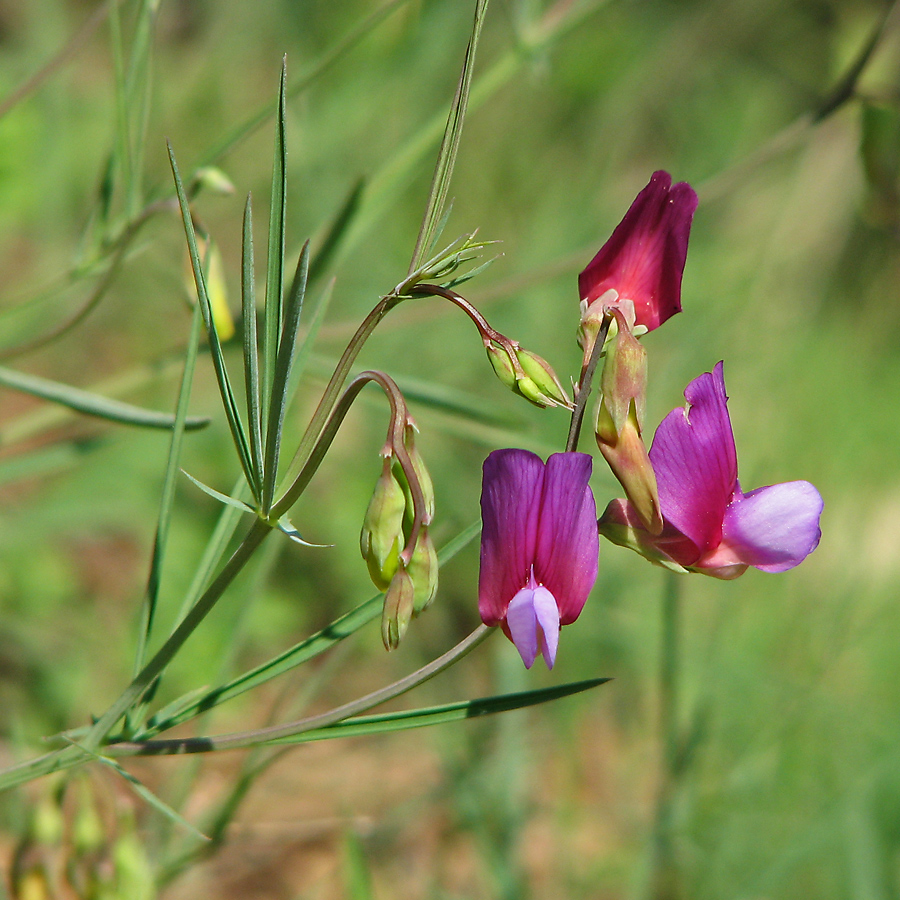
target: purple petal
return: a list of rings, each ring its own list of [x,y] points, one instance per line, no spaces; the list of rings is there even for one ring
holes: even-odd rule
[[[799,564],[815,549],[821,536],[819,520],[823,507],[823,500],[814,486],[807,481],[795,481],[756,489],[745,495],[738,493],[726,512],[723,530],[723,543],[727,544],[741,561],[767,572],[782,572]]]
[[[534,559],[534,575],[537,582],[546,587],[556,600],[562,626],[575,622],[597,577],[599,545],[594,497],[588,484],[593,462],[588,454],[570,452],[551,455],[545,467]]]
[[[481,504],[483,521],[479,583],[479,608],[483,622],[491,626],[499,624],[505,616],[508,604],[521,588],[528,584],[534,558],[544,465],[538,456],[528,451],[517,449],[505,449],[492,452],[484,462]]]
[[[517,593],[508,606],[506,622],[510,637],[517,649],[526,667],[530,669],[536,658],[539,648],[543,654],[548,667],[552,669],[557,651],[560,624],[558,608],[554,597],[546,588],[538,586],[534,588],[524,588]]]
[[[657,479],[661,512],[667,521],[696,544],[700,555],[717,546],[721,539],[723,519],[737,482],[737,460],[724,386],[723,365],[719,362],[712,373],[705,373],[689,384],[685,391],[688,409],[676,409],[668,414],[658,428],[649,454]],[[683,566],[695,562],[679,560]]]
[[[686,182],[671,186],[671,176],[663,171],[656,171],[648,184],[638,195],[623,219],[608,240],[579,277],[580,297],[589,302],[598,298],[608,289],[615,289],[620,295],[635,303],[636,323],[652,330],[681,309],[681,284],[693,214],[697,205],[697,195]]]

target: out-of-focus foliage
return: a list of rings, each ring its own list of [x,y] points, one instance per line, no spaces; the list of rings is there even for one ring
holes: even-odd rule
[[[887,900],[900,896],[900,603],[900,435],[900,256],[898,208],[900,33],[897,11],[879,0],[611,0],[595,3],[492,0],[452,187],[446,239],[477,229],[504,254],[462,290],[501,330],[547,359],[561,376],[576,374],[577,276],[655,168],[692,183],[700,197],[683,284],[683,312],[643,341],[650,355],[647,430],[681,401],[686,383],[724,358],[743,483],[810,479],[825,497],[822,545],[800,569],[778,577],[752,572],[732,584],[691,576],[683,581],[682,722],[691,760],[673,807],[681,892],[692,900],[745,897]],[[295,750],[256,784],[235,830],[232,862],[206,866],[171,887],[167,896],[335,896],[352,881],[354,896],[623,898],[645,896],[657,764],[656,683],[662,574],[622,549],[603,545],[599,583],[578,624],[564,630],[553,675],[521,672],[512,647],[498,640],[421,694],[422,704],[599,675],[617,679],[601,692],[499,721]],[[40,402],[0,391],[3,481],[0,534],[0,755],[12,760],[44,734],[87,721],[128,678],[166,458],[167,438],[48,414]],[[311,373],[320,374],[374,302],[407,274],[438,142],[394,185],[384,180],[427,124],[446,115],[471,23],[471,4],[438,0],[403,2],[288,103],[288,257],[311,235],[314,248],[361,178],[363,212],[348,244],[310,290],[337,282]],[[92,257],[106,162],[118,131],[108,19],[45,81],[0,118],[0,347],[41,331],[77,309],[102,274],[78,271]],[[146,198],[172,196],[164,140],[170,138],[186,171],[273,97],[284,52],[291,81],[301,78],[380,5],[373,2],[174,0],[158,5],[144,152]],[[266,658],[371,595],[356,539],[378,466],[386,409],[376,397],[350,415],[330,456],[291,518],[303,536],[330,549],[283,545],[266,560],[272,577],[246,574],[192,641],[165,691],[187,691]],[[421,430],[416,442],[434,478],[438,514],[430,532],[439,546],[476,518],[482,458],[498,445],[561,450],[569,421],[561,410],[532,411],[495,381],[472,326],[456,310],[422,298],[396,309],[367,346],[360,363],[445,386],[486,414],[479,420],[410,404]],[[135,402],[171,410],[190,319],[185,300],[183,235],[175,212],[162,211],[143,226],[94,313],[59,340],[13,363],[25,371],[84,387],[101,384]],[[324,696],[338,702],[448,648],[476,623],[477,552],[471,547],[444,570],[437,600],[387,660],[375,626],[341,659],[349,666]],[[235,198],[201,192],[195,210],[221,252],[230,297],[239,298],[242,193],[252,189],[264,224],[272,146],[271,121],[215,161],[237,188]],[[9,93],[43,66],[93,11],[90,4],[49,2],[0,5],[1,90]],[[185,480],[179,486],[158,616],[170,622],[219,509]],[[216,417],[208,431],[186,435],[185,469],[226,492],[238,474],[207,358],[201,357],[192,413]],[[217,714],[217,731],[315,700],[316,685],[299,683]],[[887,13],[887,25],[850,98],[823,119],[815,116]],[[197,816],[240,764],[230,757],[205,764],[188,812]],[[6,847],[25,832],[36,786],[0,812]],[[285,445],[296,439],[323,383],[309,376],[289,417]],[[180,783],[174,764],[143,765],[140,775],[171,801]],[[577,26],[542,44],[535,35],[584,6]],[[162,847],[165,827],[143,809],[141,838]],[[599,463],[593,485],[601,508],[618,488]],[[124,2],[120,24],[127,46],[138,4]]]

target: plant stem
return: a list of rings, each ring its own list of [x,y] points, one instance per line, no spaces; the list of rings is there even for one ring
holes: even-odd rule
[[[667,572],[661,608],[661,635],[659,681],[659,779],[653,835],[652,863],[649,893],[651,900],[679,900],[682,896],[677,860],[674,845],[674,804],[683,773],[679,716],[680,622],[679,574]]]
[[[594,374],[602,353],[612,319],[608,317],[604,321],[597,336],[588,362],[583,368],[576,393],[566,446],[566,452],[576,452],[588,399]]]

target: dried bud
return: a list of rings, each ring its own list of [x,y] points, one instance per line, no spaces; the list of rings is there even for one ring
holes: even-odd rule
[[[397,569],[399,555],[403,540],[403,518],[406,507],[406,496],[403,488],[392,474],[390,458],[386,458],[366,513],[360,536],[360,548],[374,583],[381,591],[387,588]]]
[[[390,651],[397,648],[407,629],[413,615],[415,604],[415,589],[412,579],[404,568],[400,567],[393,576],[385,594],[382,619],[382,638],[386,649]]]

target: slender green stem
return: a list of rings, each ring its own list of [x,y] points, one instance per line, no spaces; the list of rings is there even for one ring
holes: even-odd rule
[[[679,723],[680,627],[680,583],[678,574],[667,572],[662,604],[659,685],[659,709],[660,769],[653,837],[651,880],[649,886],[651,900],[678,900],[682,895],[673,838],[674,803],[683,771],[681,763],[681,739]]]
[[[365,711],[403,694],[449,668],[486,639],[496,629],[481,625],[449,651],[416,671],[392,684],[324,713],[307,717],[291,723],[249,731],[204,738],[193,738],[139,742],[123,742],[108,746],[104,751],[107,756],[170,755],[205,752],[254,746],[295,736],[311,730],[323,728]]]
[[[566,452],[576,452],[585,413],[587,401],[591,392],[591,387],[596,368],[600,359],[612,319],[605,318],[594,343],[591,354],[587,363],[583,368],[576,393],[566,446]]]
[[[283,483],[291,485],[291,492],[300,472],[306,465],[321,433],[338,399],[340,392],[353,364],[366,341],[383,318],[401,300],[393,295],[389,295],[380,300],[360,325],[344,351],[327,385],[294,455]],[[273,512],[277,509],[280,516],[287,511],[293,503],[285,503],[285,493],[274,505]]]

